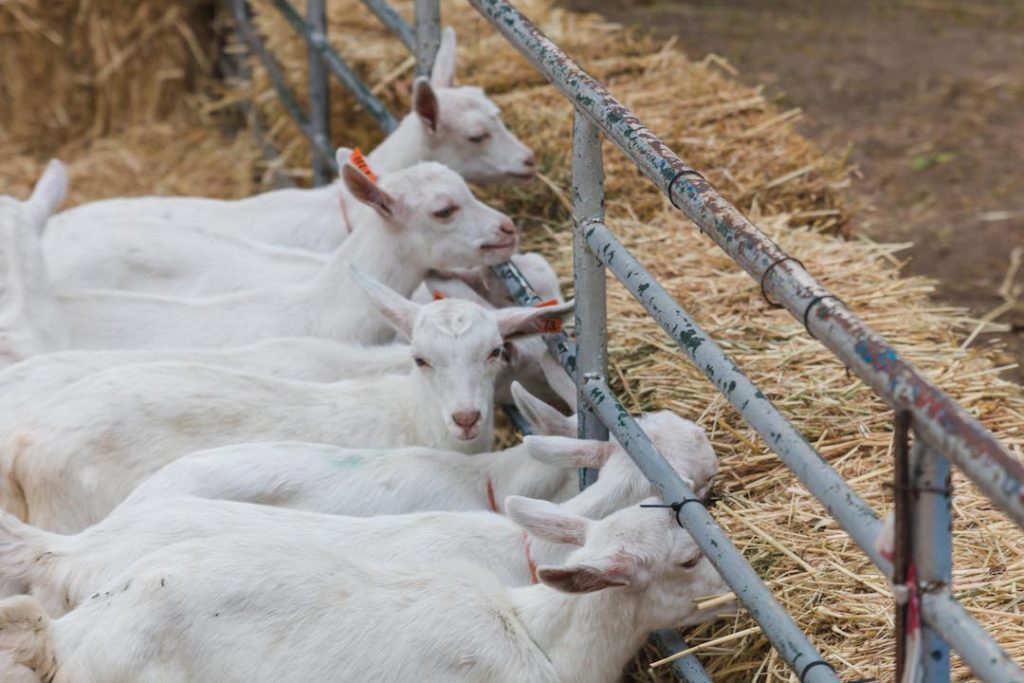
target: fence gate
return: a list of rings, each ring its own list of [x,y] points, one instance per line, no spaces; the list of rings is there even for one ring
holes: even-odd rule
[[[1024,526],[1024,467],[980,424],[920,372],[724,198],[698,172],[686,164],[507,0],[466,0],[575,107],[572,146],[573,247],[576,300],[575,341],[563,333],[547,335],[545,342],[578,387],[580,437],[604,439],[613,434],[662,496],[747,609],[780,656],[803,683],[838,682],[838,673],[807,639],[685,483],[668,464],[609,388],[607,377],[605,270],[613,274],[833,517],[883,574],[894,579],[902,604],[897,606],[897,680],[907,666],[929,683],[950,680],[949,651],[953,647],[979,679],[993,683],[1024,682],[1024,673],[954,598],[951,591],[950,465],[956,464],[990,500],[1020,526]],[[604,222],[602,135],[619,148],[670,201],[751,276],[769,302],[785,309],[895,411],[896,558],[890,563],[874,546],[881,524],[875,513],[685,310],[620,242]],[[268,0],[309,46],[309,114],[299,105],[280,68],[251,25],[246,0],[230,0],[239,35],[264,65],[283,105],[311,144],[314,183],[325,184],[337,171],[328,128],[327,74],[337,78],[387,133],[396,128],[396,119],[328,43],[324,0],[308,0],[304,19],[287,0]],[[416,0],[413,27],[383,0],[362,1],[416,57],[418,74],[428,74],[440,41],[440,0]],[[523,305],[540,303],[529,284],[510,262],[494,268],[515,298]],[[693,655],[674,661],[674,672],[691,683],[710,680]],[[686,646],[673,630],[653,637],[663,649],[678,651]],[[922,647],[915,658],[904,645],[920,628]],[[596,472],[580,470],[581,488],[593,480]]]

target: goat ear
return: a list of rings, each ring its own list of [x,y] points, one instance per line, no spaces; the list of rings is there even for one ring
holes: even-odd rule
[[[531,457],[554,467],[569,468],[577,468],[581,467],[596,468],[602,467],[617,447],[613,442],[573,438],[562,436],[541,436],[531,435],[524,438],[524,442]]]
[[[429,81],[423,77],[418,77],[414,83],[413,90],[413,107],[415,112],[428,132],[432,134],[437,131],[439,119],[439,104],[435,93]]]
[[[342,147],[338,147],[335,152],[335,159],[339,169],[343,169],[345,165],[350,163],[350,157],[353,151],[353,148]]]
[[[566,513],[556,504],[546,501],[512,495],[506,498],[504,510],[506,515],[526,530],[531,536],[555,543],[581,546],[585,543],[587,520],[582,517]]]
[[[446,27],[443,31],[433,67],[430,80],[431,85],[435,88],[447,88],[453,86],[456,67],[456,37],[455,30],[451,27]]]
[[[349,267],[354,280],[365,292],[377,308],[399,332],[407,338],[411,338],[412,329],[420,309],[419,305],[407,299],[383,284],[367,276],[354,266]]]
[[[549,385],[574,413],[578,412],[578,404],[577,387],[571,378],[558,361],[550,353],[546,352],[540,356],[540,364],[542,372]]]
[[[560,567],[539,567],[537,573],[540,582],[565,593],[589,593],[612,587],[628,586],[636,582],[636,575],[629,561],[624,559],[607,565],[596,565],[588,563],[582,563]]]
[[[354,198],[360,202],[372,208],[384,219],[390,221],[396,216],[398,209],[398,202],[389,194],[381,188],[373,181],[352,165],[346,161],[341,167],[341,177],[345,185]]]
[[[40,178],[37,182],[30,197],[24,204],[41,231],[46,222],[65,198],[68,185],[68,177],[66,168],[60,160],[53,159],[48,164]]]
[[[557,331],[560,327],[562,317],[574,308],[574,301],[561,304],[537,308],[513,307],[498,309],[495,313],[498,320],[499,330],[505,339]]]
[[[517,381],[511,385],[511,392],[516,406],[528,421],[534,433],[540,435],[574,436],[578,428],[575,416],[567,417],[551,406],[540,399],[534,396]]]

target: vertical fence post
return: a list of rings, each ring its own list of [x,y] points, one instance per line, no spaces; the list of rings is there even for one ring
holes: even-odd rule
[[[572,147],[573,261],[575,302],[575,320],[577,343],[577,368],[579,400],[579,438],[604,440],[608,439],[608,430],[593,412],[583,397],[588,381],[604,380],[607,373],[606,284],[604,266],[588,248],[584,233],[590,223],[604,220],[604,177],[601,141],[597,127],[577,110],[574,121]],[[580,470],[580,488],[584,488],[597,479],[597,470],[585,468]]]
[[[951,514],[952,483],[949,460],[926,445],[917,437],[910,454],[914,496],[913,557],[917,572],[919,591],[922,595],[931,593],[948,591],[951,587],[952,573]],[[924,683],[948,683],[950,676],[949,647],[934,629],[921,620],[921,668]]]
[[[416,44],[415,56],[417,61],[416,70],[417,76],[425,76],[429,77],[440,42],[441,28],[441,21],[439,0],[415,0],[415,22]]]
[[[310,36],[313,43],[308,50],[310,124],[313,135],[323,147],[330,149],[329,120],[328,77],[326,68],[318,51],[314,46],[326,44],[327,24],[324,0],[307,0],[307,20],[312,30]],[[313,185],[319,187],[332,181],[332,170],[329,164],[317,154],[312,154]]]

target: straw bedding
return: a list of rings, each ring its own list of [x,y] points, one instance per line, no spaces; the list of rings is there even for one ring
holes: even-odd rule
[[[748,213],[759,225],[1021,456],[1024,445],[1024,400],[1018,387],[1001,380],[986,354],[957,347],[973,324],[962,312],[929,302],[930,282],[898,275],[900,247],[837,237],[849,215],[840,194],[849,181],[842,160],[828,158],[789,127],[788,118],[758,93],[731,80],[713,64],[691,63],[670,45],[659,45],[595,18],[563,12],[546,0],[524,0],[516,4],[626,104],[666,142]],[[611,375],[626,406],[635,411],[666,407],[700,422],[709,432],[723,463],[715,517],[842,678],[892,679],[892,600],[885,581],[778,460],[615,282],[609,284]],[[608,224],[867,501],[882,513],[891,506],[891,412],[786,313],[767,308],[755,284],[660,196],[616,150],[606,148]],[[552,258],[571,291],[571,255],[568,213],[570,107],[463,2],[448,2],[442,11],[460,35],[459,78],[493,93],[511,127],[537,151],[544,178],[527,186],[487,190],[484,194],[518,219],[527,246]],[[249,135],[228,137],[200,125],[202,105],[195,101],[142,126],[127,116],[113,137],[82,137],[58,150],[72,162],[73,202],[117,194],[184,193],[239,196],[258,190],[263,169]],[[1024,630],[1019,577],[1024,576],[1024,536],[958,476],[955,500],[955,593],[1018,662],[1024,658]],[[406,53],[355,0],[329,2],[332,42],[397,112],[405,113],[412,68]],[[757,632],[704,650],[699,656],[715,681],[795,680]],[[303,177],[308,152],[258,74],[252,92],[288,167]],[[332,122],[335,142],[370,147],[381,137],[354,103],[335,89]],[[260,27],[300,91],[305,71],[305,49],[272,12],[260,12]],[[51,148],[35,142],[0,164],[2,191],[25,192]],[[688,632],[690,644],[712,641],[755,625],[741,609],[736,616]],[[668,679],[668,672],[647,673],[643,652],[629,669],[634,680]],[[171,49],[166,55],[180,68],[195,56]],[[956,680],[969,680],[967,669],[956,660]],[[2,118],[9,142],[20,129]],[[110,106],[131,102],[111,93]],[[11,52],[0,51],[9,74]],[[409,17],[411,2],[397,5]]]

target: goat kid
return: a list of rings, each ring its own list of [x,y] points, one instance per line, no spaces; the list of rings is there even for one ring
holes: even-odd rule
[[[669,510],[628,508],[598,522],[535,507],[524,515],[513,501],[509,511],[526,532],[548,539],[568,529],[577,548],[563,564],[537,567],[538,585],[509,587],[490,571],[466,560],[427,564],[402,558],[385,564],[355,560],[349,547],[336,549],[315,530],[289,527],[282,533],[232,533],[173,544],[141,559],[77,609],[52,622],[35,599],[23,595],[0,602],[0,646],[15,664],[33,669],[40,678],[57,683],[84,680],[179,680],[185,671],[192,682],[310,680],[334,676],[342,669],[348,680],[371,680],[575,682],[614,681],[650,630],[695,621],[696,598],[725,591],[725,584]]]
[[[104,224],[129,217],[147,216],[133,227],[165,231],[176,230],[179,225],[272,244],[324,252],[335,251],[358,222],[344,218],[349,202],[343,186],[337,183],[322,188],[278,190],[239,200],[221,200],[193,197],[150,197],[113,199],[85,204],[58,215],[48,230],[46,254],[53,262],[58,283],[103,288],[110,286],[101,269],[115,262],[113,257],[130,255],[117,245],[104,252],[103,245],[116,245],[137,239],[108,233],[102,241],[92,237],[104,234]],[[454,87],[456,41],[453,29],[445,29],[430,80],[417,79],[412,92],[413,109],[367,158],[370,167],[385,175],[426,160],[442,163],[472,182],[495,182],[532,177],[535,172],[534,154],[504,126],[497,106],[479,87]],[[174,266],[144,242],[136,242],[150,258],[141,260],[138,267]],[[78,258],[73,253],[87,242],[92,247]],[[201,240],[202,232],[190,237]]]
[[[510,218],[477,201],[459,175],[436,163],[422,163],[373,182],[350,164],[342,167],[343,180],[364,208],[367,218],[360,228],[336,253],[329,264],[314,281],[306,284],[252,291],[205,299],[194,299],[99,291],[60,295],[60,301],[75,348],[100,349],[240,345],[279,336],[309,336],[370,344],[387,342],[394,333],[351,277],[350,263],[408,297],[430,270],[494,265],[510,258],[519,239]]]
[[[375,306],[410,340],[415,370],[408,375],[391,375],[321,384],[294,382],[213,367],[170,362],[117,367],[85,378],[50,397],[4,417],[0,433],[0,502],[4,509],[42,527],[63,531],[75,531],[105,516],[138,482],[169,462],[198,449],[235,443],[297,439],[372,448],[420,445],[473,453],[490,450],[493,439],[493,395],[495,378],[501,367],[505,340],[542,331],[548,322],[565,314],[571,306],[485,310],[467,301],[443,300],[420,307],[384,286],[358,275]]]

